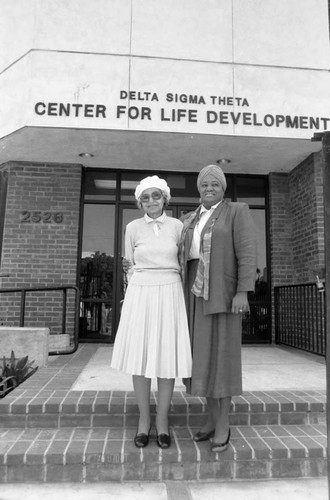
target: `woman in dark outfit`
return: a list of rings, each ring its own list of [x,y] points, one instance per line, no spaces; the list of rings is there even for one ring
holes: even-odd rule
[[[230,202],[223,199],[226,188],[226,180],[222,169],[214,164],[202,168],[197,180],[197,185],[201,199],[201,204],[196,211],[186,214],[182,219],[184,225],[180,245],[180,257],[184,283],[193,356],[192,377],[185,380],[187,392],[193,396],[206,397],[208,413],[207,421],[194,436],[195,441],[211,440],[211,451],[220,452],[227,448],[230,438],[229,413],[232,396],[242,394],[241,343],[241,333],[242,313],[249,310],[247,292],[254,289],[256,266],[256,234],[254,224],[248,206],[244,203]]]

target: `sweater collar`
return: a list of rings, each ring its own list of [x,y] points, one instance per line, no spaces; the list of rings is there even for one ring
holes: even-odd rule
[[[154,219],[150,217],[146,214],[145,213],[144,218],[147,223],[156,222],[164,223],[164,222],[167,217],[166,213],[164,211],[158,218]]]

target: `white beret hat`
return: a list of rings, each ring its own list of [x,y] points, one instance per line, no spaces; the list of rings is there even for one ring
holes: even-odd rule
[[[217,179],[220,183],[222,186],[224,191],[226,190],[227,184],[225,176],[220,166],[214,165],[209,165],[205,167],[200,171],[200,172],[197,179],[197,185],[198,189],[199,189],[202,182],[206,176],[210,175]]]
[[[156,175],[152,176],[149,176],[141,180],[135,190],[135,197],[138,201],[143,191],[149,188],[156,188],[164,192],[168,201],[169,201],[171,196],[170,193],[170,189],[165,180],[160,178]]]

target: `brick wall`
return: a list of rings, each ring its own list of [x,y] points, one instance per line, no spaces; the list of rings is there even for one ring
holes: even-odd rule
[[[325,273],[324,224],[323,193],[323,184],[321,155],[316,154],[310,156],[290,173],[289,177],[290,193],[290,214],[292,222],[293,277],[294,283],[301,283],[314,282],[317,274],[323,278]]]
[[[1,273],[11,275],[1,279],[1,288],[13,288],[22,287],[76,285],[77,277],[79,223],[81,180],[81,165],[46,164],[11,162],[0,167],[8,172],[8,186],[1,263]],[[27,295],[25,326],[46,326],[51,328],[51,333],[59,333],[61,328],[62,294],[59,292],[35,293]],[[19,303],[18,296],[2,296],[0,304],[0,323],[17,326],[19,317]],[[72,329],[74,309],[74,294],[69,292],[69,307],[67,325]]]
[[[316,280],[316,275],[324,277],[325,267],[323,193],[322,164],[321,154],[313,154],[289,173],[271,173],[269,177],[270,195],[270,237],[272,280],[272,286],[312,282]]]

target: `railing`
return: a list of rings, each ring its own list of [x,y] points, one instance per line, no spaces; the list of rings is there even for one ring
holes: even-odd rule
[[[37,292],[58,291],[62,291],[62,309],[61,333],[66,335],[67,306],[67,290],[74,290],[75,294],[74,324],[73,331],[73,347],[67,350],[53,351],[48,352],[50,355],[67,354],[71,354],[77,350],[78,346],[79,320],[79,313],[80,295],[79,288],[73,285],[65,285],[67,286],[43,287],[15,288],[0,289],[0,294],[15,294],[20,293],[20,303],[19,326],[24,327],[25,320],[26,300],[27,293]]]
[[[325,356],[326,352],[325,301],[325,293],[324,288],[321,292],[315,283],[304,284],[283,286],[274,287],[275,325],[275,341],[279,344],[283,344],[304,350],[319,355]]]

